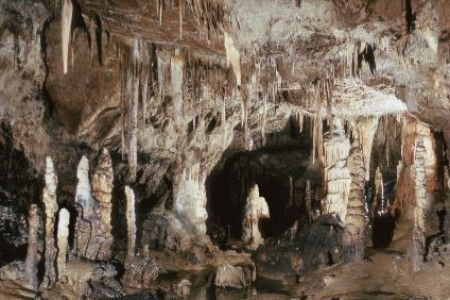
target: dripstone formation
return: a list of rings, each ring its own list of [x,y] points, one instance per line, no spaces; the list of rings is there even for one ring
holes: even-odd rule
[[[336,298],[367,299],[382,296],[386,299],[447,299],[448,293],[450,234],[450,120],[450,7],[446,0],[178,0],[97,1],[93,0],[0,0],[0,299],[116,299],[122,297],[153,299],[329,299]]]

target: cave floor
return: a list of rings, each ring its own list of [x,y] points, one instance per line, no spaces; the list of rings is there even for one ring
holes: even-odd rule
[[[254,287],[243,291],[237,290],[223,290],[211,288],[211,276],[198,270],[187,270],[180,274],[168,269],[175,277],[188,276],[192,282],[195,277],[198,277],[198,282],[193,285],[189,299],[198,300],[210,299],[225,300],[250,299],[276,300],[295,299],[400,299],[447,299],[450,294],[450,270],[445,266],[448,259],[445,254],[436,261],[426,263],[420,271],[416,272],[412,271],[409,254],[412,228],[408,225],[404,225],[400,223],[397,227],[396,234],[393,241],[387,249],[378,249],[368,248],[364,262],[358,264],[344,265],[337,265],[317,270],[306,277],[298,278],[297,283],[279,281],[275,282],[259,278]],[[12,281],[1,281],[0,286],[0,299],[35,299],[33,291]],[[134,296],[127,296],[123,298],[129,300],[148,299],[141,293]],[[50,293],[56,292],[65,286],[58,284]],[[162,284],[165,279],[161,278],[158,285]],[[46,299],[43,293],[41,299]]]

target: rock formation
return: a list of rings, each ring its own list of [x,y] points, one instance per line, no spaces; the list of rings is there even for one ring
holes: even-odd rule
[[[360,141],[360,128],[353,126],[351,147],[347,162],[348,168],[350,172],[351,181],[345,223],[344,246],[344,255],[346,256],[346,260],[352,262],[359,262],[363,260],[365,248],[365,237],[367,222],[366,222],[365,199],[364,193],[365,183],[364,177],[366,173]]]
[[[67,262],[69,230],[70,214],[65,208],[62,208],[59,213],[57,232],[57,250],[58,248],[57,257],[57,266],[58,282],[68,283],[67,274],[68,273],[67,266]]]
[[[37,268],[38,236],[38,209],[36,204],[32,204],[29,211],[28,224],[28,241],[27,254],[25,262],[27,279],[29,284],[33,289],[37,289],[38,282],[37,273]]]
[[[195,232],[205,234],[206,232],[206,226],[205,222],[207,218],[206,204],[207,198],[206,199],[205,178],[202,169],[200,165],[196,165],[184,170],[178,179],[176,185],[176,191],[174,211],[179,217],[181,221],[188,229],[192,229],[195,234]]]
[[[131,257],[135,256],[136,248],[136,224],[135,201],[135,196],[133,190],[129,186],[125,186],[126,209],[127,229],[127,256]]]
[[[347,160],[350,149],[350,142],[344,131],[341,121],[337,118],[333,118],[333,124],[328,136],[324,142],[325,162],[325,180],[327,188],[327,195],[322,201],[322,214],[338,213],[337,214],[343,222],[346,217],[351,178],[350,177],[350,172],[347,166]]]
[[[140,256],[136,256],[136,226],[135,203],[135,196],[133,191],[129,186],[125,186],[126,209],[127,229],[127,255],[124,264],[125,270],[125,274],[123,275],[122,282],[125,286],[136,288],[150,288],[154,282],[158,275],[158,267],[148,255],[149,254],[143,252]]]
[[[256,264],[259,280],[267,277],[283,286],[282,292],[300,298],[371,298],[375,292],[387,298],[447,298],[450,224],[448,178],[450,134],[449,110],[450,104],[450,7],[446,0],[293,0],[189,0],[116,0],[0,1],[0,244],[0,298],[89,299],[119,298],[125,293],[119,282],[138,297],[156,299],[163,290],[166,297],[187,296],[203,300],[209,293],[215,271],[234,273],[232,281],[224,274],[219,285],[239,286],[236,269]],[[55,220],[59,206],[77,214],[67,272],[61,269],[65,245],[56,240]],[[255,298],[249,287],[239,291],[216,288],[218,292],[236,299]],[[364,235],[386,240],[365,252]],[[260,299],[284,298],[264,290],[259,282],[255,287]],[[33,203],[43,203],[36,218]],[[88,164],[99,153],[97,167]],[[26,262],[22,262],[27,241],[29,245]],[[267,202],[258,195],[256,181]],[[118,273],[111,264],[124,266]]]
[[[110,258],[111,254],[111,247],[113,242],[111,218],[112,208],[112,200],[113,180],[114,180],[112,164],[108,150],[104,148],[99,156],[96,169],[91,181],[93,195],[97,202],[94,208],[95,218],[91,218],[92,229],[90,239],[86,253],[86,257],[93,260],[106,260]]]
[[[256,250],[255,249],[264,242],[259,229],[259,220],[262,218],[270,218],[270,214],[268,205],[265,199],[259,195],[259,188],[256,184],[252,186],[247,197],[245,206],[244,210],[244,214],[242,224],[243,229],[242,236],[242,240],[245,244],[248,249]]]
[[[58,182],[56,174],[53,165],[53,160],[48,156],[46,160],[45,179],[45,186],[43,192],[43,198],[45,213],[45,276],[42,285],[45,287],[50,287],[55,282],[56,278],[55,264],[56,252],[54,237],[55,231],[55,221],[58,208],[56,190]]]

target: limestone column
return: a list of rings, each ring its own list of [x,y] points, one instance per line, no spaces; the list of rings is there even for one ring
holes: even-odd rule
[[[327,190],[327,195],[322,201],[322,213],[325,214],[336,213],[344,223],[347,210],[347,205],[350,189],[350,172],[347,166],[347,159],[349,154],[350,146],[349,140],[345,133],[344,129],[341,122],[338,118],[333,118],[333,129],[325,139],[324,143],[325,157],[324,161],[325,167],[325,179]]]
[[[56,195],[57,181],[57,177],[55,173],[53,163],[51,158],[47,156],[46,160],[45,181],[45,186],[43,192],[43,199],[45,210],[45,270],[43,286],[47,288],[53,285],[56,279],[55,266],[54,264],[56,252],[54,240],[54,233],[55,217],[58,207]]]
[[[67,283],[67,258],[68,242],[69,230],[68,228],[70,220],[70,214],[66,208],[62,208],[59,213],[59,217],[57,231],[57,244],[58,250],[57,259],[58,281],[60,282]]]
[[[100,219],[100,228],[98,228],[98,232],[94,234],[101,234],[101,239],[100,248],[97,257],[100,260],[106,260],[110,258],[113,241],[111,220],[112,204],[112,194],[114,177],[111,159],[108,150],[104,148],[99,158],[96,170],[92,179],[92,187],[93,195],[98,202],[98,210],[97,214]]]
[[[128,232],[127,237],[127,257],[131,257],[135,256],[136,246],[136,225],[135,202],[135,196],[133,190],[129,186],[125,186],[126,206],[127,231]]]
[[[37,289],[37,270],[36,265],[38,246],[37,236],[38,224],[38,218],[37,214],[38,210],[36,204],[32,204],[29,211],[28,224],[28,241],[27,254],[25,262],[26,270],[26,274],[28,282],[33,289]]]

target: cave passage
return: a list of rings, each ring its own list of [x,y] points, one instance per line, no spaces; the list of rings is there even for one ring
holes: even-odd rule
[[[320,173],[310,168],[310,159],[312,143],[307,128],[302,134],[298,134],[295,127],[290,122],[283,131],[269,136],[265,147],[253,151],[239,152],[227,157],[219,169],[212,172],[207,181],[207,188],[208,232],[214,242],[222,246],[229,240],[237,241],[241,239],[242,231],[242,220],[245,203],[249,190],[254,184],[258,185],[261,197],[265,198],[270,210],[270,218],[260,220],[259,227],[263,238],[278,236],[292,226],[296,220],[306,220],[305,207],[305,196],[306,180],[310,180],[314,191],[317,185],[317,198],[319,198],[321,187]]]

